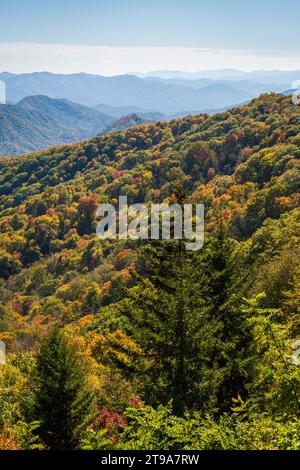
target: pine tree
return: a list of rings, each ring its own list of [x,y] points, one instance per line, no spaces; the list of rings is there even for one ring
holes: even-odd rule
[[[52,333],[44,340],[37,358],[37,379],[35,395],[35,409],[36,419],[40,421],[39,434],[49,449],[76,449],[80,438],[80,432],[89,414],[91,402],[91,395],[86,385],[85,372],[74,349],[70,346],[63,333],[58,329],[54,329]]]

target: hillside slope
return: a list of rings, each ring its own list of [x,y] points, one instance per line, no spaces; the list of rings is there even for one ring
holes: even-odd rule
[[[180,449],[254,449],[299,449],[299,413],[300,369],[292,360],[294,342],[300,331],[300,108],[292,104],[291,96],[261,95],[249,104],[213,116],[201,115],[135,126],[123,131],[109,133],[75,145],[67,145],[28,155],[0,159],[0,338],[8,348],[7,363],[0,368],[1,446],[25,446],[15,431],[21,420],[23,429],[37,418],[29,408],[36,389],[36,358],[42,341],[54,328],[54,334],[60,333],[80,360],[93,397],[92,413],[87,424],[84,444],[93,442],[88,448],[102,448],[145,449],[145,428],[147,448]],[[127,195],[129,203],[174,202],[179,201],[205,204],[205,242],[202,251],[183,251],[181,241],[98,240],[95,233],[97,204],[110,202],[117,207],[119,195]],[[65,393],[65,350],[51,335],[48,341],[50,352],[54,351],[54,359],[43,378],[48,387],[50,373],[57,389],[57,356],[63,366],[61,398]],[[103,441],[103,432],[112,439]]]
[[[155,119],[148,119],[144,118],[137,114],[133,113],[134,114],[129,114],[122,117],[114,121],[108,126],[99,134],[101,134],[109,132],[116,132],[129,129],[131,127],[138,125],[146,124],[152,122],[150,121],[155,121]]]
[[[0,105],[0,155],[15,155],[31,151],[34,151],[56,145],[75,142],[93,136],[112,121],[111,117],[90,108],[65,100],[52,99],[46,96],[30,96],[23,99],[15,105]]]
[[[34,259],[53,254],[65,247],[71,234],[77,233],[80,215],[80,198],[87,197],[99,202],[109,200],[116,202],[119,195],[128,195],[129,202],[162,201],[171,198],[177,185],[182,184],[192,200],[205,203],[207,214],[207,227],[213,226],[222,212],[232,233],[239,239],[249,239],[267,218],[278,219],[281,215],[298,207],[299,203],[299,175],[300,115],[299,108],[292,104],[290,97],[279,95],[263,95],[248,105],[212,116],[204,115],[136,126],[128,130],[104,135],[83,143],[54,148],[35,154],[9,159],[2,159],[0,173],[0,208],[2,212],[2,231],[9,233],[7,250],[12,254],[15,250],[12,240],[22,234],[26,227],[32,227],[18,246],[21,256],[18,264],[26,266],[31,262],[27,252],[35,251]],[[59,224],[52,226],[47,242],[35,239],[38,222],[44,218],[51,220],[59,218]],[[10,221],[17,212],[21,221],[18,229]],[[82,231],[93,238],[92,225]]]

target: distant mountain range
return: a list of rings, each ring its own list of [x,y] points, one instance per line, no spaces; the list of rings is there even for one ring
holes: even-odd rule
[[[162,72],[155,77],[139,77],[132,75],[124,75],[109,77],[81,73],[72,75],[54,74],[46,72],[23,74],[18,75],[5,72],[0,74],[0,79],[6,83],[7,95],[7,100],[14,103],[29,95],[46,95],[52,98],[61,99],[67,99],[88,106],[97,106],[100,111],[116,117],[130,113],[161,113],[169,116],[184,112],[201,112],[205,110],[220,109],[248,101],[263,92],[273,91],[280,92],[291,87],[291,74],[282,72],[275,75],[262,72],[248,75],[243,72],[233,71],[229,72],[223,71],[223,75],[219,72],[211,72],[209,77],[202,71],[202,78],[195,74],[191,74],[168,72]],[[123,112],[114,115],[116,108],[127,110]],[[294,76],[300,76],[299,72],[294,72]],[[257,78],[261,76],[261,82]],[[210,77],[215,74],[215,78]]]
[[[135,74],[142,78],[155,77],[165,79],[172,79],[195,80],[199,79],[239,81],[248,80],[261,83],[286,84],[292,85],[290,84],[296,80],[300,80],[300,70],[287,71],[277,70],[266,71],[264,70],[256,70],[247,72],[234,69],[222,69],[218,70],[211,70],[195,72],[169,71],[168,70],[162,71],[153,71],[142,74]]]
[[[291,93],[292,84],[300,75],[300,71],[270,71],[243,72],[235,70],[224,70],[192,73],[163,71],[159,72],[151,72],[142,76],[126,75],[107,77],[82,73],[69,75],[55,74],[46,72],[15,75],[7,72],[0,73],[0,77],[6,84],[8,105],[0,105],[0,155],[12,155],[44,149],[50,146],[71,143],[108,132],[126,129],[134,125],[180,117],[190,114],[208,113],[213,114],[248,102],[262,93],[272,91],[286,94]]]
[[[66,100],[53,99],[46,96],[30,96],[23,99],[15,105],[0,105],[0,155],[12,155],[44,149],[50,146],[76,142],[92,136],[98,133],[112,122],[113,118],[98,111]]]
[[[188,111],[169,116],[159,113],[143,112],[124,114],[133,108],[119,107],[112,108],[101,105],[91,108],[63,99],[55,99],[41,95],[25,97],[16,104],[0,104],[0,156],[11,156],[45,149],[52,146],[78,142],[96,135],[102,135],[109,132],[115,132],[128,129],[134,126],[156,121],[163,121],[188,115]],[[222,108],[214,112],[223,111],[228,108]],[[104,110],[111,114],[105,114],[99,110]],[[207,113],[212,114],[213,110],[206,110]]]

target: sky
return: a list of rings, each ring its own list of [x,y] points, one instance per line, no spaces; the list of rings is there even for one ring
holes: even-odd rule
[[[106,75],[131,72],[144,72],[163,69],[192,71],[221,68],[238,68],[243,70],[264,69],[300,69],[300,43],[299,30],[300,4],[299,0],[125,0],[0,0],[0,69],[18,73],[45,70],[64,73],[79,72],[101,73]]]

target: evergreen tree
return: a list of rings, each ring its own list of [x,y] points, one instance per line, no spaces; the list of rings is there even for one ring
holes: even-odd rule
[[[226,237],[221,227],[214,235],[209,235],[203,252],[190,252],[185,250],[184,241],[154,242],[144,248],[144,277],[139,285],[129,291],[130,302],[126,304],[126,311],[131,320],[131,332],[141,345],[148,360],[148,370],[144,372],[143,387],[147,401],[155,405],[172,399],[174,412],[181,416],[186,409],[200,409],[219,413],[230,410],[232,406],[232,399],[240,395],[245,398],[254,363],[251,348],[252,339],[251,328],[243,310],[243,298],[249,285],[248,276],[242,269],[242,260],[238,250],[238,243]]]
[[[141,344],[148,362],[148,367],[143,377],[143,387],[146,398],[151,404],[166,403],[172,399],[174,412],[178,415],[182,415],[186,409],[199,408],[201,401],[205,407],[204,399],[211,396],[213,380],[210,364],[210,357],[216,346],[216,333],[218,329],[217,320],[209,321],[209,311],[206,305],[205,290],[205,274],[201,267],[199,253],[185,251],[182,241],[164,241],[150,243],[144,250],[144,266],[150,280],[141,279],[141,284],[129,291],[130,302],[127,302],[126,311],[131,320],[131,333]]]
[[[35,409],[36,419],[40,421],[39,434],[49,449],[76,449],[80,438],[80,432],[89,414],[91,402],[91,395],[86,385],[85,372],[76,353],[67,341],[63,333],[59,329],[55,329],[44,341],[37,359],[37,381],[35,395]]]
[[[247,386],[252,376],[254,364],[252,347],[253,341],[250,324],[243,308],[243,299],[248,291],[251,278],[249,271],[243,269],[242,256],[240,250],[239,243],[227,237],[221,224],[214,234],[208,239],[206,247],[203,253],[203,262],[208,282],[208,291],[207,296],[210,313],[210,319],[218,322],[219,326],[217,346],[213,355],[214,368],[218,371],[218,384],[216,392],[216,407],[219,412],[230,411],[232,404],[232,399],[240,395],[244,398],[247,396]]]

